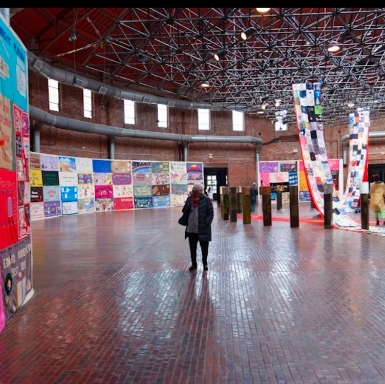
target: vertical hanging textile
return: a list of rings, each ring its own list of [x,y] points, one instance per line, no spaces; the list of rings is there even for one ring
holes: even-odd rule
[[[326,149],[322,117],[321,92],[321,82],[312,83],[308,82],[307,83],[295,84],[292,85],[301,152],[310,193],[314,205],[323,218],[324,216],[324,184],[333,185],[333,226],[346,229],[361,230],[360,224],[347,215],[352,210],[348,210],[340,199],[334,185]]]

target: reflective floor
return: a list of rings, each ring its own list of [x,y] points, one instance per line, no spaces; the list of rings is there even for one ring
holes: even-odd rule
[[[385,383],[385,245],[383,236],[336,229],[324,229],[323,221],[309,203],[300,203],[300,227],[290,228],[288,204],[278,211],[272,206],[272,226],[263,226],[260,204],[250,224],[244,224],[240,213],[236,222],[221,219],[220,208],[215,204],[213,239],[209,247],[208,272],[204,272],[200,262],[195,273],[188,272],[190,264],[188,241],[184,239],[184,228],[177,224],[182,208],[170,208],[67,216],[36,221],[32,225],[34,267],[33,276],[34,295],[10,321],[0,335],[0,384],[103,383],[203,384],[280,383]]]

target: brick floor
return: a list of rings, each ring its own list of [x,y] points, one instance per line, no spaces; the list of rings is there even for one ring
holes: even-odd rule
[[[195,274],[188,271],[190,265],[188,242],[184,238],[184,228],[177,224],[181,208],[172,208],[67,216],[36,221],[32,225],[35,294],[10,321],[0,335],[0,384],[100,383],[183,384],[299,383],[303,384],[354,383],[374,384],[385,383],[385,267],[384,236],[324,228],[322,221],[308,203],[301,203],[299,228],[290,228],[288,205],[278,212],[273,208],[273,226],[263,226],[260,204],[250,224],[244,224],[240,214],[236,223],[221,219],[220,208],[215,205],[213,236],[209,251],[209,271],[204,273],[201,262]]]

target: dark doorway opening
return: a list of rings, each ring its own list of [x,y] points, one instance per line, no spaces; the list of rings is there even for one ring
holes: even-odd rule
[[[385,164],[369,164],[368,167],[368,181],[369,183],[373,182],[373,175],[375,174],[379,174],[380,176],[380,180],[384,182],[385,182]]]
[[[220,202],[220,186],[228,186],[227,168],[208,168],[204,167],[204,184],[206,189],[210,187],[213,194],[213,200]]]

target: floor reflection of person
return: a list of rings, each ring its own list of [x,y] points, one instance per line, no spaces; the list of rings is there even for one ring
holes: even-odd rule
[[[216,311],[211,298],[210,290],[211,286],[210,281],[210,275],[205,273],[199,274],[190,274],[188,285],[187,284],[179,289],[177,297],[179,297],[180,311],[175,321],[178,326],[172,328],[175,335],[171,333],[171,340],[179,340],[177,352],[175,355],[175,367],[171,375],[165,377],[164,383],[188,383],[192,382],[201,383],[205,383],[207,377],[216,378],[210,381],[213,383],[226,382],[217,380],[223,370],[219,363],[226,361],[225,352],[225,348],[215,332],[215,326],[218,325],[222,330],[223,322],[219,326],[216,322]]]

